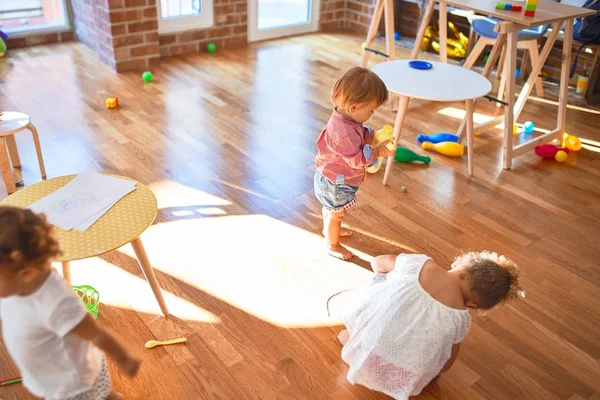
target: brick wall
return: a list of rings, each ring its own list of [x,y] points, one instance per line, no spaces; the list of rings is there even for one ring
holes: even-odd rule
[[[8,49],[15,48],[26,47],[30,46],[63,42],[73,41],[75,38],[74,32],[63,32],[61,33],[45,34],[37,35],[33,35],[25,37],[17,38],[13,38],[9,37],[7,44]]]
[[[75,31],[78,39],[97,53],[102,62],[114,68],[114,52],[112,47],[110,26],[108,22],[109,8],[108,0],[72,0],[72,7],[74,18]]]
[[[346,0],[321,0],[320,21],[320,30],[325,31],[329,31],[346,28]]]
[[[114,50],[115,68],[118,72],[149,68],[160,64],[160,53],[158,31],[157,9],[156,0],[108,0],[110,4],[109,20],[112,37],[112,46]]]
[[[345,15],[346,23],[346,27],[356,33],[366,34],[368,30],[374,10],[375,4],[375,0],[346,0],[346,11]]]
[[[177,55],[187,53],[206,51],[206,47],[208,43],[214,43],[218,49],[223,49],[237,47],[245,45],[248,41],[247,34],[247,0],[214,0],[214,26],[204,29],[165,34],[161,34],[159,38],[160,44],[160,55],[165,56]]]

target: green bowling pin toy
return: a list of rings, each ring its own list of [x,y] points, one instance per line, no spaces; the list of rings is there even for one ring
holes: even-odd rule
[[[396,153],[394,158],[396,162],[403,163],[410,163],[414,161],[420,161],[428,165],[432,159],[428,156],[422,156],[414,152],[407,148],[401,147],[397,147]]]

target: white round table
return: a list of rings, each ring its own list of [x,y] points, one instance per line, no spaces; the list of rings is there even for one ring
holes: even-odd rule
[[[491,84],[487,78],[473,71],[461,67],[439,62],[430,62],[433,68],[426,70],[415,69],[409,66],[410,60],[387,61],[371,68],[383,81],[390,92],[399,95],[399,104],[394,129],[394,145],[398,146],[401,131],[410,98],[415,98],[425,100],[446,102],[459,101],[466,101],[467,144],[468,154],[468,174],[473,175],[473,101],[488,94],[492,89]],[[386,186],[393,163],[393,157],[389,157],[384,176],[383,182]]]
[[[10,111],[5,111],[0,113],[0,169],[9,195],[16,190],[12,167],[21,167],[20,157],[19,157],[14,134],[18,132],[26,129],[31,132],[35,146],[39,164],[42,179],[46,179],[46,174],[38,134],[35,126],[31,124],[30,117],[26,114],[20,112]]]

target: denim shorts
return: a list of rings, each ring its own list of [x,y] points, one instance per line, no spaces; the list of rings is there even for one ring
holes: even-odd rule
[[[356,192],[358,191],[358,187],[345,184],[335,184],[327,178],[322,175],[322,173],[317,170],[314,176],[314,187],[315,195],[319,202],[326,208],[332,211],[339,211],[347,209],[353,206],[356,202]]]

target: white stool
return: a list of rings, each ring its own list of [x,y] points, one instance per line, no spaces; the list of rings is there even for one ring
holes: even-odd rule
[[[415,69],[409,66],[409,60],[397,60],[379,64],[373,67],[372,71],[382,79],[389,91],[399,95],[399,106],[394,127],[394,146],[398,146],[401,131],[410,98],[444,102],[461,101],[466,101],[467,144],[468,154],[468,174],[473,175],[473,100],[488,94],[492,88],[488,79],[477,73],[468,69],[440,62],[431,62],[433,68],[426,70]],[[383,184],[386,185],[390,175],[394,157],[389,157],[384,176]]]
[[[16,188],[13,172],[13,168],[22,166],[19,157],[14,134],[20,131],[27,129],[31,132],[34,142],[38,159],[42,179],[46,179],[46,174],[38,134],[36,128],[31,124],[29,116],[23,113],[10,111],[5,111],[0,116],[0,169],[9,195],[14,192]]]

